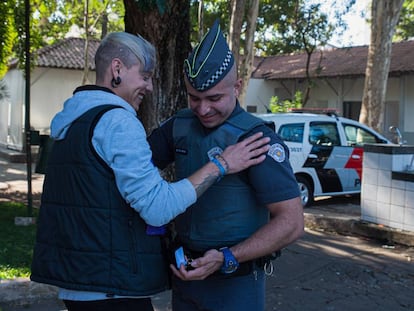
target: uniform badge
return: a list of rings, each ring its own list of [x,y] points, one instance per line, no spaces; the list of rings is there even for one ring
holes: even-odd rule
[[[282,162],[285,160],[286,154],[284,149],[282,145],[278,143],[271,145],[269,151],[268,150],[268,155],[273,158],[276,162]]]

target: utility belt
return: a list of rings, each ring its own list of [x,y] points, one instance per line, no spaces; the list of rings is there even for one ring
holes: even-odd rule
[[[223,274],[219,270],[210,275],[207,279],[220,278],[229,278],[248,275],[258,268],[264,270],[266,275],[271,275],[273,272],[273,265],[272,261],[276,259],[281,256],[281,249],[269,255],[260,258],[245,262],[239,263],[239,266],[236,271],[230,274]],[[195,259],[199,257],[203,257],[204,253],[202,252],[192,250],[184,247],[185,253],[188,259]]]

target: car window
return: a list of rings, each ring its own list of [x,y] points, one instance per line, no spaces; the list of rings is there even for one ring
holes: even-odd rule
[[[368,131],[360,127],[353,125],[347,124],[343,124],[344,129],[348,146],[362,145],[368,143],[382,143],[383,141],[382,139],[378,138],[375,134]]]
[[[310,122],[310,130],[309,141],[312,145],[331,146],[340,146],[340,141],[338,131],[336,123],[326,122]]]
[[[303,141],[304,123],[298,123],[296,124],[286,124],[281,126],[278,131],[279,136],[285,141],[292,142],[297,142],[302,143]]]

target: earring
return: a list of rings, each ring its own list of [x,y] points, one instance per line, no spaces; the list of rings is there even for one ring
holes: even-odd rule
[[[120,77],[119,76],[115,78],[114,77],[111,81],[111,84],[113,88],[117,88],[120,84],[122,81]]]

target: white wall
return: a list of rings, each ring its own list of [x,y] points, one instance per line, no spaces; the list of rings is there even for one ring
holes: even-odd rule
[[[49,134],[49,128],[51,120],[55,114],[63,108],[64,101],[71,96],[75,88],[81,84],[82,76],[82,71],[50,68],[40,68],[36,67],[31,74],[31,83],[30,118],[31,128],[40,132],[40,134]],[[11,149],[22,151],[24,146],[25,111],[25,83],[22,71],[16,69],[12,69],[5,75],[4,80],[10,92],[10,100],[2,102],[0,108],[0,145],[5,146]],[[95,71],[89,73],[89,79],[90,83],[95,83]]]
[[[269,107],[270,98],[274,95],[274,89],[275,81],[268,81],[261,79],[250,79],[247,90],[245,100],[246,105],[253,106],[257,106],[257,113],[266,113],[266,108],[264,107]]]
[[[317,103],[324,103],[328,104],[324,108],[330,107],[339,109],[342,112],[342,101],[362,101],[364,82],[364,78],[344,79],[335,79],[321,80],[317,80],[315,86],[311,91],[308,105],[315,108]],[[276,81],[268,81],[260,79],[250,79],[246,98],[248,105],[252,105],[260,103],[268,104],[270,100],[271,96],[275,96],[274,90],[280,87],[280,83]],[[389,78],[386,96],[386,101],[400,101],[400,82],[401,84],[400,78]],[[407,97],[414,99],[414,88],[407,87]],[[294,86],[295,82],[292,80],[283,83],[291,90]],[[407,85],[414,83],[414,76],[407,81]],[[298,83],[298,87],[302,86]]]
[[[409,132],[414,132],[414,121],[413,123],[414,117],[414,76],[408,76],[410,77],[406,77],[405,81],[404,94],[405,92],[404,101],[404,115],[403,113],[404,119],[404,131]]]
[[[25,84],[22,71],[16,69],[12,69],[8,71],[3,79],[8,89],[10,96],[9,100],[3,101],[2,104],[0,122],[1,120],[0,132],[1,130],[0,139],[0,144],[15,150],[22,150],[23,146],[24,115],[25,95]]]
[[[0,101],[0,146],[7,146],[8,134],[9,116],[10,104],[10,100],[9,98],[5,98],[1,100]],[[9,85],[4,80],[5,84],[5,85],[9,92]]]
[[[62,110],[64,101],[71,96],[75,88],[81,84],[82,76],[82,71],[78,70],[73,70],[46,68],[36,68],[33,73],[31,79],[32,83],[31,90],[31,125],[34,129],[39,130],[41,134],[48,134],[50,124],[51,120],[56,113]],[[95,72],[90,72],[90,83],[95,83]]]

